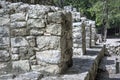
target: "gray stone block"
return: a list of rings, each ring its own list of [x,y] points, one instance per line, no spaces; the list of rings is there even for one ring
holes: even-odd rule
[[[26,20],[26,16],[25,13],[16,13],[14,14],[13,14],[10,16],[11,22],[18,21],[25,21]]]
[[[39,62],[43,62],[56,64],[60,63],[61,53],[59,50],[46,50],[48,51],[36,52],[36,58],[39,65]]]
[[[28,33],[26,28],[22,28],[20,29],[12,29],[11,32],[11,36],[15,37],[16,36],[25,36],[29,34],[30,33]]]
[[[26,72],[30,70],[30,65],[28,60],[22,60],[18,61],[13,61],[12,64],[12,69],[17,71],[22,70]]]
[[[1,62],[9,61],[10,60],[10,56],[9,52],[8,52],[5,50],[0,50],[0,62]]]
[[[9,18],[4,17],[0,17],[0,25],[5,25],[9,24],[10,20]]]
[[[37,37],[37,45],[40,50],[47,50],[51,49],[54,50],[58,50],[56,49],[60,50],[60,37],[54,36],[39,36],[41,37]],[[44,42],[43,43],[43,41],[44,41]]]
[[[8,46],[9,46],[10,42],[9,44],[9,37],[3,37],[1,38],[0,36],[0,45],[1,47]]]
[[[24,37],[14,37],[16,38],[11,38],[11,46],[14,47],[15,47],[28,46],[29,46],[29,45],[27,41]]]
[[[21,21],[17,22],[10,23],[10,27],[13,28],[25,28],[27,26],[26,22],[22,21],[24,22],[19,22]]]
[[[49,24],[48,26],[47,24],[46,31],[47,33],[55,35],[61,35],[61,31],[62,27],[61,29],[62,25],[60,24]]]
[[[30,31],[30,35],[33,36],[40,36],[44,34],[45,30],[43,29],[31,29]]]
[[[2,27],[0,27],[0,37],[9,37],[9,28],[4,26]]]
[[[46,27],[45,26],[45,21],[46,23],[45,19],[29,19],[27,22],[27,26],[31,28],[37,28],[35,27],[40,28]]]
[[[48,13],[48,20],[47,18],[48,23],[62,23],[63,21],[64,16],[65,17],[63,13],[61,12],[50,12],[52,13]]]

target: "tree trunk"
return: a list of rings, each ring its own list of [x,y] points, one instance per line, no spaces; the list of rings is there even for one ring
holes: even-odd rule
[[[103,13],[103,26],[102,37],[102,41],[105,42],[107,37],[107,27],[109,26],[108,19],[108,0],[104,0]]]

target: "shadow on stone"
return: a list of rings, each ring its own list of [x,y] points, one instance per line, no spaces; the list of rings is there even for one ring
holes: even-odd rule
[[[73,66],[64,74],[80,74],[88,72],[90,68],[90,65],[91,67],[94,60],[92,59],[87,59],[87,57],[85,58],[73,58]]]

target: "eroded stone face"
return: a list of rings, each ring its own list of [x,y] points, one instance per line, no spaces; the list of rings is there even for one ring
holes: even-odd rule
[[[28,44],[27,40],[23,37],[14,37],[16,38],[11,38],[11,46],[14,47],[27,46],[28,46]]]
[[[47,18],[48,22],[49,23],[62,23],[63,21],[64,16],[62,12],[50,12],[52,13],[48,13],[48,20]]]
[[[0,25],[5,25],[9,23],[10,21],[10,19],[5,17],[0,17]]]
[[[26,27],[26,22],[22,21],[24,22],[21,21],[19,22],[14,22],[10,24],[10,27],[13,28],[22,28]]]
[[[21,73],[22,71],[27,72],[31,70],[45,72],[55,74],[60,73],[65,70],[71,66],[68,64],[72,63],[71,59],[72,53],[72,24],[72,20],[71,13],[69,12],[64,11],[59,8],[53,6],[33,5],[25,4],[20,2],[18,3],[13,3],[2,1],[0,1],[0,5],[3,7],[0,10],[0,18],[1,22],[0,27],[0,62],[6,62],[6,61],[10,62],[11,66],[13,72],[17,73]],[[24,79],[20,77],[19,77],[15,79]],[[31,79],[33,78],[32,76]]]
[[[0,50],[0,62],[1,62],[9,61],[10,60],[10,56],[9,52],[8,52],[5,50]]]
[[[36,56],[38,64],[39,64],[39,62],[53,63],[54,64],[60,63],[61,53],[59,50],[47,50],[49,51],[36,52]]]
[[[3,37],[1,38],[0,39],[0,46],[8,46],[10,44],[9,41],[9,37]]]
[[[17,13],[13,14],[10,16],[11,22],[18,21],[25,21],[26,20],[25,13]]]
[[[0,37],[9,37],[9,28],[4,26],[2,27],[0,27]]]
[[[61,29],[62,25],[60,24],[49,24],[48,26],[47,24],[46,32],[50,34],[57,35],[61,35]]]
[[[45,19],[29,19],[27,23],[27,26],[33,28],[38,27],[36,28],[41,28],[45,27]]]
[[[19,61],[13,61],[12,64],[12,68],[17,71],[20,70],[26,71],[25,72],[30,70],[30,68],[29,61],[27,60],[21,60]]]
[[[40,50],[47,50],[51,49],[55,50],[60,49],[60,37],[54,36],[40,36],[42,37],[37,37],[37,44]],[[43,41],[44,41],[44,42],[43,43]]]

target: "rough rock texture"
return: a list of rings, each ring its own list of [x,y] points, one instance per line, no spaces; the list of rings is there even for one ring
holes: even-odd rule
[[[110,39],[106,40],[110,42],[106,42],[107,54],[112,55],[116,55],[120,56],[120,39],[116,39],[118,41],[114,41],[115,39],[111,40],[113,39]]]
[[[36,5],[32,5],[21,3],[23,2],[13,3],[2,1],[0,0],[0,62],[6,63],[8,61],[10,65],[9,69],[14,72],[16,73],[23,72],[36,71],[40,71],[44,73],[50,73],[54,74],[63,73],[70,67],[72,66],[72,44],[73,46],[72,39],[72,20],[71,13],[65,11],[53,6]],[[5,68],[5,66],[2,67]]]

